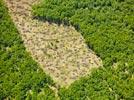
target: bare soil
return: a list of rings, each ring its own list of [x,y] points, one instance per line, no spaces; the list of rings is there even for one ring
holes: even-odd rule
[[[75,30],[72,26],[65,26],[61,25],[59,26],[53,23],[54,24],[50,24],[47,22],[42,22],[32,18],[31,7],[34,3],[39,2],[39,0],[4,0],[6,4],[9,9],[9,12],[13,21],[18,29],[21,35],[24,42],[24,44],[28,52],[30,52],[32,57],[38,62],[43,70],[52,77],[55,82],[61,86],[67,86],[84,75],[88,74],[91,70],[93,68],[97,68],[101,66],[102,66],[102,62],[100,58],[96,56],[94,52],[88,48],[81,34]]]

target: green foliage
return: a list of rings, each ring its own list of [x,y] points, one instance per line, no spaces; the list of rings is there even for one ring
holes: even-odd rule
[[[128,62],[129,58],[129,57],[134,51],[133,45],[134,41],[134,35],[133,37],[134,31],[133,27],[134,25],[134,1],[132,0],[121,1],[111,0],[63,0],[65,1],[57,0],[42,0],[45,2],[43,2],[39,5],[35,5],[33,8],[33,12],[35,16],[43,17],[45,19],[54,22],[62,21],[64,24],[66,20],[67,21],[75,27],[81,32],[85,39],[89,47],[93,49],[103,60],[104,61],[104,65],[111,65],[121,60],[121,61]]]
[[[11,20],[10,15],[9,17],[7,9],[4,5],[3,1],[0,0],[0,100],[9,99],[9,100],[14,98],[17,100],[23,100],[31,96],[30,91],[34,91],[34,93],[38,95],[42,90],[43,88],[46,92],[47,91],[51,93],[48,95],[46,95],[43,97],[50,98],[54,98],[54,95],[49,96],[51,95],[50,94],[54,94],[54,92],[46,86],[50,85],[50,86],[54,84],[51,78],[42,71],[37,64],[32,58],[29,53],[27,53],[24,46],[20,36],[12,21]],[[32,99],[27,99],[30,100]]]
[[[100,69],[93,72],[91,76],[84,77],[77,81],[73,84],[68,89],[62,88],[59,93],[61,100],[75,100],[74,98],[78,98],[76,100],[122,100],[120,99],[129,100],[133,100],[134,98],[134,91],[133,93],[134,87],[134,79],[132,79],[132,74],[130,73],[126,73],[124,70],[124,72],[119,68],[115,70],[116,69],[111,69],[107,70],[103,68],[104,69]],[[125,65],[124,67],[126,67]]]
[[[95,100],[116,100],[120,99],[133,100],[134,98],[134,1],[132,0],[42,0],[41,4],[33,6],[33,13],[35,17],[51,22],[55,22],[59,24],[72,25],[80,32],[81,32],[87,43],[87,45],[97,53],[97,55],[101,57],[103,61],[104,68],[93,72],[92,76],[88,76],[77,81],[73,84],[68,89],[64,88],[59,91],[59,94],[62,100],[90,100],[88,99]],[[118,68],[113,68],[113,66],[116,67]]]

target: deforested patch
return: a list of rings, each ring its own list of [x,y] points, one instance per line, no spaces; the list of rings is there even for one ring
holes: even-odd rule
[[[102,66],[102,62],[100,58],[96,56],[96,55],[93,51],[88,48],[81,34],[75,30],[72,26],[68,26],[58,25],[53,23],[51,24],[47,22],[38,21],[38,20],[32,18],[31,9],[32,11],[32,4],[33,4],[39,0],[5,0],[5,4],[6,2],[8,9],[9,7],[9,12],[13,20],[21,35],[24,42],[24,44],[28,52],[30,52],[32,57],[41,65],[42,69],[52,77],[55,81],[55,82],[61,86],[65,86],[69,85],[76,80],[90,72],[91,68],[97,68],[101,66]]]

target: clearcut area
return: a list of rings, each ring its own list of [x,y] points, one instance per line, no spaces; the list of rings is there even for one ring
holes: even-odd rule
[[[53,23],[52,24],[34,19],[33,18],[31,11],[32,11],[32,5],[40,1],[38,0],[4,0],[7,5],[10,14],[15,24],[21,35],[24,42],[24,44],[28,52],[30,52],[34,60],[36,60],[40,65],[45,72],[49,74],[58,85],[63,86],[67,86],[69,85],[76,80],[90,72],[92,68],[97,68],[101,66],[102,66],[102,62],[100,58],[96,56],[95,52],[94,52],[88,48],[81,34],[81,33],[78,32],[71,26],[58,25]]]

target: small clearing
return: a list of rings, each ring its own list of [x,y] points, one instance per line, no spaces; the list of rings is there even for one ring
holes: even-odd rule
[[[61,25],[59,26],[56,24],[50,24],[47,22],[43,22],[32,18],[32,12],[31,14],[32,9],[32,5],[38,1],[39,3],[39,0],[4,0],[9,10],[9,12],[17,28],[21,35],[24,42],[24,44],[28,52],[30,52],[34,60],[36,60],[44,71],[51,76],[56,83],[61,86],[65,86],[69,85],[80,77],[89,73],[92,68],[97,68],[101,66],[102,66],[102,62],[100,58],[96,56],[94,52],[88,48],[81,34],[74,29],[73,27],[69,26],[65,26]]]

